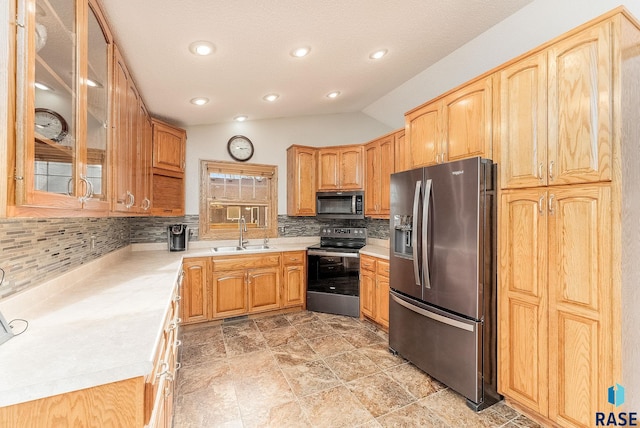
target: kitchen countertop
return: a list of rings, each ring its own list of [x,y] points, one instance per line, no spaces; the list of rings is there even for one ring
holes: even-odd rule
[[[388,241],[386,247],[383,242],[382,245],[377,243],[368,244],[360,250],[360,254],[362,254],[380,258],[387,260],[389,260],[389,252]]]
[[[116,251],[41,285],[0,301],[0,309],[8,321],[18,318],[25,319],[30,323],[25,333],[14,337],[0,346],[0,407],[11,405],[108,383],[146,375],[152,371],[153,361],[162,332],[172,293],[183,258],[192,257],[221,256],[304,250],[307,246],[317,242],[317,238],[279,238],[270,242],[271,249],[224,253],[211,252],[211,246],[229,245],[225,242],[195,241],[189,250],[184,252],[168,252],[165,244],[150,244],[134,245]],[[15,330],[19,331],[23,323],[15,321]]]

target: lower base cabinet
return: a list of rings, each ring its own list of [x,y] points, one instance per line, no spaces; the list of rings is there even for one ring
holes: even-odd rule
[[[367,318],[386,328],[389,326],[389,265],[388,261],[383,259],[366,255],[361,255],[360,262],[360,311],[362,316]]]
[[[270,311],[285,308],[305,306],[306,274],[306,255],[304,251],[291,251],[293,252],[222,256],[184,259],[183,266],[185,280],[182,292],[183,300],[182,322],[186,324]]]

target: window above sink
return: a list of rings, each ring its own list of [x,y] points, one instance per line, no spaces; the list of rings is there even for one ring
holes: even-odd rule
[[[202,160],[201,164],[200,201],[200,239],[232,239],[238,237],[240,217],[244,217],[247,228],[247,232],[243,234],[245,238],[268,238],[277,236],[277,166],[253,164],[240,164],[232,162],[212,161]]]

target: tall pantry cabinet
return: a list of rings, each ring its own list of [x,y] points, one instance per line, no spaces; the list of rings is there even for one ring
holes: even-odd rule
[[[640,209],[637,181],[639,128],[637,100],[640,95],[640,27],[621,8],[555,40],[498,72],[500,92],[500,174],[501,196],[499,215],[499,345],[500,391],[513,404],[559,426],[574,427],[592,427],[596,412],[615,411],[607,401],[607,388],[618,383],[623,384],[630,371],[622,365],[634,364],[623,355],[621,321],[627,312],[622,297],[629,293],[629,303],[640,300],[634,284],[626,279],[632,275],[629,253],[637,252],[640,244],[623,239],[622,234],[630,233],[638,237]],[[635,110],[625,107],[635,102]]]

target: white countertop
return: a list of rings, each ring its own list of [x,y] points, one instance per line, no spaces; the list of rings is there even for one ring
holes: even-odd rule
[[[150,373],[174,286],[183,258],[219,255],[233,255],[302,250],[316,242],[317,238],[272,239],[270,250],[246,251],[235,253],[213,253],[210,248],[215,245],[228,245],[224,242],[196,241],[186,252],[168,252],[165,244],[135,245],[117,251],[25,292],[0,301],[0,309],[8,321],[18,318],[27,319],[30,325],[25,333],[14,337],[0,346],[0,407],[145,375]],[[14,322],[15,330],[20,330],[22,323]]]
[[[378,243],[368,244],[360,250],[360,254],[362,254],[380,258],[387,260],[389,260],[389,248],[388,243],[380,242],[382,243]]]

